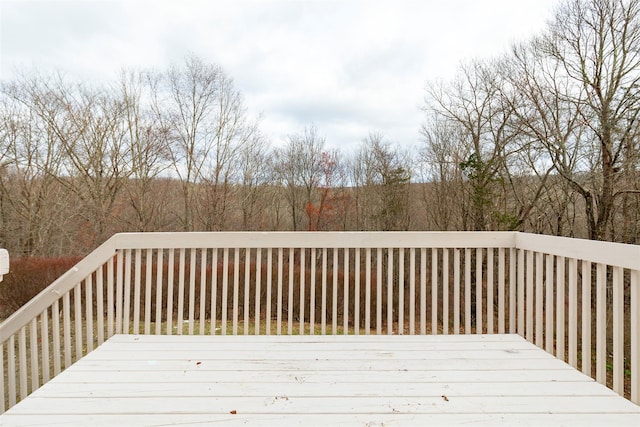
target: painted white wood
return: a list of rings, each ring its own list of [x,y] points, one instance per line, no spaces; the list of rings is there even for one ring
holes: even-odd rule
[[[592,311],[591,302],[591,263],[587,261],[581,261],[582,273],[582,309],[581,328],[582,332],[581,343],[581,354],[582,352],[581,362],[582,372],[587,375],[591,376],[592,374],[591,364],[592,354],[591,331],[591,325],[592,319],[591,315]]]
[[[36,390],[39,386],[39,379],[40,371],[39,366],[38,347],[38,343],[37,318],[34,318],[30,323],[29,339],[30,359],[30,363],[31,369],[30,373],[31,379],[31,390]]]
[[[382,333],[382,317],[383,307],[382,300],[383,290],[382,286],[383,278],[382,271],[383,261],[382,248],[378,248],[377,251],[376,261],[377,275],[377,284],[376,282],[377,290],[376,313],[376,333],[380,336]]]
[[[640,405],[640,270],[632,270],[630,280],[631,293],[630,308],[631,312],[630,316],[631,324],[631,328],[630,332],[631,338],[630,364],[631,372],[631,400],[638,405]]]
[[[565,298],[566,287],[565,280],[565,257],[560,256],[556,258],[556,298],[557,302],[556,311],[556,356],[562,360],[565,360],[565,311],[566,313]]]
[[[465,312],[465,334],[472,334],[472,328],[471,315],[472,311],[471,300],[471,251],[468,247],[465,250]]]
[[[245,261],[244,284],[244,294],[243,315],[244,335],[249,335],[250,315],[250,295],[251,291],[250,287],[251,273],[251,249],[245,249]],[[201,300],[204,299],[204,291],[206,288],[205,281],[204,267],[201,279],[201,289],[202,291]],[[205,318],[204,306],[202,306],[200,320]],[[200,321],[201,329],[200,333],[202,336],[205,332],[203,326],[204,322]],[[291,277],[293,277],[293,272],[291,269]],[[259,270],[256,269],[256,273],[259,274]],[[255,295],[256,299],[258,299],[258,295]],[[201,265],[205,265],[203,261]],[[292,266],[293,262],[291,262]]]
[[[332,273],[333,277],[332,284],[332,334],[337,334],[338,322],[338,266],[339,268],[338,259],[338,249],[334,249],[333,252]],[[366,332],[369,333],[370,327],[370,284],[371,274],[370,270],[371,256],[370,248],[367,248],[367,262],[366,266],[367,270],[367,278],[368,276],[366,287],[367,296],[366,301]]]
[[[543,318],[544,320],[543,311],[543,297],[544,293],[543,284],[543,254],[538,251],[535,255],[535,343],[538,347],[543,348],[544,342],[544,327]]]
[[[421,247],[420,254],[420,334],[425,336],[426,332],[426,326],[427,314],[426,310],[427,306],[426,275],[427,266],[426,257],[426,249]],[[379,268],[379,277],[381,274],[381,265]]]
[[[592,425],[596,424],[639,425],[640,408],[516,335],[387,336],[201,336],[116,335],[50,382],[0,416],[1,425],[64,425],[139,424],[201,422],[207,424],[216,421],[261,424],[325,425],[351,423],[423,425],[476,422],[481,425],[504,424]]]
[[[57,300],[53,303],[52,310],[52,345],[53,371],[53,375],[56,376],[60,373],[61,369],[61,346],[60,337],[61,333],[60,326],[60,314],[59,303]],[[8,360],[11,361],[11,358]]]
[[[431,328],[431,332],[434,336],[439,333],[438,328],[438,270],[438,248],[434,248],[430,251],[432,252],[431,271]]]
[[[166,334],[171,335],[173,331],[173,299],[174,279],[175,257],[175,251],[169,248],[167,283],[168,283],[167,300],[166,318],[167,318]],[[215,317],[215,309],[213,312]]]
[[[327,320],[326,316],[327,308],[327,248],[323,248],[322,251],[321,276],[321,334],[324,335],[326,334],[326,326]],[[359,295],[359,285],[356,293]],[[359,270],[358,272],[358,284],[359,282]],[[359,318],[359,309],[357,312]],[[359,263],[359,257],[357,261]]]
[[[486,323],[486,333],[492,334],[495,333],[494,326],[494,253],[493,248],[487,248],[486,263],[486,269],[487,275],[486,280],[487,286],[487,303],[486,314],[487,318]]]
[[[505,248],[499,248],[498,251],[498,333],[502,334],[506,333],[505,320],[506,315],[505,294]]]
[[[440,413],[419,414],[391,413],[361,413],[323,414],[320,422],[317,413],[296,414],[294,417],[281,414],[248,413],[238,412],[230,415],[229,411],[220,414],[206,413],[167,413],[159,415],[152,414],[82,415],[28,415],[30,425],[45,426],[89,425],[94,426],[133,425],[216,425],[221,424],[232,427],[250,425],[280,425],[284,422],[289,426],[359,425],[364,426],[405,425],[472,425],[476,426],[515,425],[531,425],[596,426],[624,425],[629,422],[629,416],[625,414],[562,414],[524,413],[504,414],[478,413],[462,414]],[[6,426],[24,426],[23,415],[11,415],[5,417]]]
[[[5,401],[5,375],[4,352],[4,344],[0,343],[0,378],[3,378],[0,382],[0,411],[3,412],[6,410]]]
[[[294,278],[293,274],[294,270],[294,249],[290,247],[289,251],[288,266],[289,267],[288,274],[288,293],[287,320],[287,334],[290,335],[293,333],[293,292]]]
[[[398,315],[397,319],[398,325],[398,329],[397,333],[400,335],[404,335],[404,306],[405,284],[404,277],[405,271],[405,267],[404,263],[405,259],[405,249],[401,247],[398,251]]]
[[[42,348],[41,356],[42,358],[42,380],[43,384],[49,381],[51,377],[50,372],[50,364],[49,337],[49,333],[48,310],[46,310],[40,316],[41,320],[40,337]],[[0,353],[3,351],[0,345]],[[4,396],[4,393],[0,393],[0,396]],[[0,358],[0,364],[2,361],[0,356]],[[0,378],[4,378],[3,376]],[[2,383],[4,381],[0,381]]]
[[[483,252],[482,248],[476,248],[476,267],[475,271],[476,283],[476,291],[474,304],[476,309],[476,334],[482,334],[484,329],[483,314]]]
[[[613,301],[612,305],[613,317],[613,390],[620,394],[624,394],[624,295],[624,286],[623,269],[620,267],[614,267],[612,284],[613,290]]]
[[[371,335],[371,248],[366,248],[364,252],[365,257],[364,262],[364,335]],[[344,333],[349,334],[348,330],[345,330]]]
[[[75,352],[76,360],[81,358],[83,355],[83,326],[84,320],[82,314],[82,309],[81,304],[82,294],[81,290],[82,288],[81,283],[78,283],[74,289],[74,316],[75,334],[74,338],[75,344]]]
[[[155,333],[158,335],[162,333],[162,318],[163,296],[163,272],[164,254],[164,250],[157,250],[156,281],[156,302],[155,325]]]
[[[262,248],[258,248],[256,251],[256,277],[255,300],[255,324],[254,328],[255,334],[259,334],[260,329],[261,309],[262,305],[261,298],[262,272]],[[300,303],[300,313],[301,331],[304,331],[304,304]],[[305,275],[301,273],[301,301],[304,301],[304,285]],[[305,272],[305,254],[303,248],[301,258],[301,271]],[[212,283],[212,295],[215,295],[215,288]],[[214,263],[213,267],[214,272],[217,267]],[[212,321],[216,317],[212,316]]]
[[[90,275],[84,280],[85,286],[85,306],[84,325],[86,333],[86,352],[92,351],[94,347],[94,336],[93,338],[94,329],[93,320],[94,322],[93,309],[93,302],[95,301],[93,295],[93,286],[92,275]]]
[[[517,333],[522,336],[525,336],[525,251],[518,249],[517,254]]]
[[[9,397],[8,398],[9,403],[8,406],[10,407],[16,404],[17,397],[16,376],[17,371],[16,370],[15,343],[15,335],[11,335],[8,340],[7,361],[7,369],[8,381],[7,379]]]
[[[186,261],[186,248],[179,248],[179,257],[178,264],[179,262],[178,273],[178,289],[177,312],[177,328],[176,333],[181,336],[183,332],[184,314],[184,308],[185,286],[185,277],[186,269],[185,265]],[[229,265],[228,264],[228,260],[225,260],[225,266]]]
[[[416,330],[415,325],[415,320],[416,312],[415,314],[416,300],[416,286],[415,269],[416,267],[415,260],[416,252],[414,247],[409,250],[409,334],[414,335]]]
[[[229,283],[228,279],[229,273],[229,249],[224,247],[223,252],[223,274],[222,281],[221,322],[221,335],[227,335],[228,299],[228,289]]]
[[[389,231],[383,232],[372,231],[366,232],[297,232],[208,232],[174,233],[170,232],[150,233],[118,233],[112,237],[111,245],[120,249],[153,248],[212,248],[216,247],[277,248],[365,248],[387,247],[394,248],[428,247],[433,248],[457,248],[515,247],[516,236],[523,233],[509,232],[420,232],[416,231],[404,232]],[[529,244],[528,240],[523,244]]]
[[[517,313],[516,306],[517,299],[516,292],[517,287],[516,262],[517,252],[515,248],[510,248],[509,251],[509,326],[508,331],[512,334],[516,333],[516,317]]]
[[[65,293],[62,299],[63,301],[62,313],[63,321],[63,335],[64,357],[64,366],[66,370],[71,364],[71,342],[70,309],[70,297],[69,293]]]
[[[28,384],[27,363],[26,326],[19,331],[18,338],[18,349],[19,371],[20,399],[24,399],[28,394]]]
[[[124,279],[123,314],[122,329],[121,333],[129,333],[130,329],[131,294],[131,252],[133,252],[129,249],[125,250],[124,263]]]
[[[534,320],[535,316],[534,309],[534,301],[535,297],[534,290],[534,253],[531,251],[526,251],[526,292],[525,296],[526,304],[525,315],[526,317],[525,336],[528,341],[534,342]]]
[[[547,254],[545,257],[545,274],[544,281],[546,294],[545,307],[545,350],[553,355],[554,352],[554,304],[554,278],[553,274],[554,266],[554,256]]]
[[[141,276],[142,254],[140,249],[135,249],[134,285],[133,313],[133,333],[136,334],[140,333],[140,316],[141,294]]]
[[[233,264],[234,268],[233,295],[232,328],[232,335],[238,335],[238,327],[239,305],[239,290],[240,260],[239,249],[237,246],[234,250]]]
[[[454,285],[453,305],[454,315],[453,322],[453,334],[459,334],[460,332],[460,267],[460,249],[456,248],[454,251],[454,258],[453,262],[454,270],[453,287]]]
[[[207,276],[206,272],[207,268],[208,249],[201,249],[200,266],[200,301],[199,332],[202,336],[205,332],[206,320],[206,304]],[[246,322],[246,327],[248,327],[248,322]]]
[[[442,250],[442,306],[442,333],[448,336],[450,327],[449,316],[449,249],[444,247]]]
[[[569,271],[569,283],[568,302],[569,306],[568,315],[568,361],[570,365],[577,368],[577,340],[578,336],[577,327],[577,299],[578,295],[577,288],[577,260],[574,258],[570,258],[568,263]]]
[[[606,356],[607,352],[606,321],[606,266],[598,262],[596,269],[596,357],[596,380],[602,384],[606,384]]]

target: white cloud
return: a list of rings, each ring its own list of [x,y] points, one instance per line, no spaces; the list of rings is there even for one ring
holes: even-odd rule
[[[391,140],[407,145],[416,145],[421,118],[420,108],[425,80],[452,75],[461,60],[501,53],[513,41],[527,37],[541,29],[557,0],[479,0],[295,1],[288,0],[156,1],[150,0],[108,1],[31,1],[3,0],[0,7],[1,32],[0,71],[4,78],[10,78],[15,65],[38,66],[41,70],[60,69],[84,79],[105,79],[113,77],[123,67],[162,69],[191,52],[224,67],[243,93],[252,114],[263,114],[263,129],[275,142],[313,122],[331,146],[355,146],[371,131],[381,131]]]

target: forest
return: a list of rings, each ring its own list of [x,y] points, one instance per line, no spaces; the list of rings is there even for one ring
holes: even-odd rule
[[[560,3],[543,31],[531,39],[514,43],[509,50],[495,58],[477,58],[460,64],[457,74],[449,80],[425,82],[421,123],[415,123],[422,143],[411,147],[373,129],[349,152],[329,148],[321,129],[312,123],[287,135],[285,144],[274,144],[261,132],[259,114],[247,110],[241,90],[222,66],[192,54],[164,70],[126,69],[109,82],[91,83],[75,80],[54,71],[25,70],[0,85],[0,245],[17,257],[84,255],[118,231],[310,230],[513,230],[638,244],[640,240],[640,0],[566,0]],[[344,142],[331,141],[332,148]]]

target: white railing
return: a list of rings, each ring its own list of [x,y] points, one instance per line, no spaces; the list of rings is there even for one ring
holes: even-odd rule
[[[420,232],[276,233],[242,232],[238,233],[127,233],[115,235],[0,325],[0,405],[6,410],[115,333],[174,334],[411,334],[516,333],[640,404],[640,246],[636,246],[508,232]]]

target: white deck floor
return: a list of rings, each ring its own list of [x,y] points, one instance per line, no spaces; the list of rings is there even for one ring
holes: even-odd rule
[[[208,425],[223,422],[227,425],[431,425],[457,424],[492,425],[623,425],[640,426],[640,408],[516,335],[450,336],[120,336],[114,337],[0,417],[0,425],[159,425],[192,424]]]

